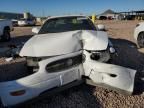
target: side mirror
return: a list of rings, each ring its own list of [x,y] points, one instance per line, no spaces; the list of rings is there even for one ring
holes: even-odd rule
[[[98,26],[97,24],[97,29],[100,31],[107,31],[104,25],[100,24]]]
[[[33,29],[32,27],[32,32],[36,34],[38,34],[38,33],[40,29],[39,27],[34,27]]]

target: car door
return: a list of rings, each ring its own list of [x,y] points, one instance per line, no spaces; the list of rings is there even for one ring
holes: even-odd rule
[[[114,64],[101,63],[91,59],[90,56],[91,54],[89,52],[85,51],[84,50],[85,58],[86,56],[85,61],[83,64],[84,69],[85,73],[85,76],[89,77],[89,79],[86,79],[86,83],[92,85],[96,85],[108,88],[128,94],[132,94],[134,87],[134,83],[135,75],[136,71],[132,69],[126,68],[121,66],[113,65]]]

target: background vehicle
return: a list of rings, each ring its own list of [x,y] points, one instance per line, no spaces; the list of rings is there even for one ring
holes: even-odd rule
[[[10,41],[11,38],[10,33],[13,29],[12,21],[8,20],[0,19],[0,39],[4,41]]]
[[[144,48],[144,22],[140,22],[142,23],[137,24],[135,29],[134,32],[134,38],[136,39],[137,43],[140,48]]]
[[[14,27],[18,26],[18,20],[14,19],[12,19],[12,23]]]
[[[35,21],[32,19],[22,19],[18,21],[18,25],[21,26],[31,26],[35,25]]]

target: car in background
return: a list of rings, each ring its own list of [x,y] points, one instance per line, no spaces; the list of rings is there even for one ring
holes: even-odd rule
[[[22,19],[18,21],[18,26],[34,26],[36,24],[35,21],[36,20],[30,19]]]
[[[140,48],[144,48],[144,22],[140,22],[142,23],[138,23],[136,26],[136,27],[134,31],[134,37],[137,42],[137,43]]]
[[[18,25],[18,20],[14,19],[10,20],[12,21],[12,25],[15,27],[19,26]]]
[[[11,20],[1,19],[0,20],[0,40],[5,41],[10,41],[11,37],[10,32],[14,30],[12,23],[12,21]]]

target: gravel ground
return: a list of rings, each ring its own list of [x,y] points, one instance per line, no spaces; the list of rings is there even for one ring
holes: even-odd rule
[[[135,86],[136,84],[134,95],[132,96],[126,96],[115,92],[111,90],[109,90],[99,87],[94,87],[83,84],[77,87],[74,87],[63,92],[57,94],[53,96],[48,97],[37,102],[29,104],[22,106],[25,108],[56,108],[144,108],[144,83],[138,80],[137,80]],[[109,36],[111,37],[111,41],[112,41],[117,50],[119,55],[112,63],[117,64],[123,66],[132,68],[138,70],[136,77],[143,76],[144,68],[144,49],[138,49],[133,38],[133,32],[135,25],[139,22],[137,21],[100,21],[96,22],[99,24],[100,23],[106,25],[106,27],[108,31]],[[9,63],[5,62],[4,57],[1,57],[0,60],[0,82],[4,81],[13,80],[24,76],[28,74],[25,73],[26,69],[24,66],[25,62],[25,59],[21,58],[19,58]],[[13,33],[12,31],[12,35],[13,39],[10,43],[1,43],[0,47],[4,46],[6,46],[9,44],[14,44],[12,43],[19,44],[27,40],[33,35],[31,32],[31,27],[17,27]]]

